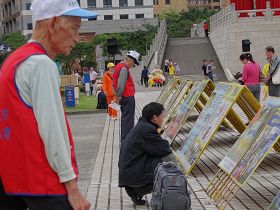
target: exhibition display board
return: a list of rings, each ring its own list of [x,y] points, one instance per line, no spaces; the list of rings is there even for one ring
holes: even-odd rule
[[[183,127],[195,106],[197,105],[198,101],[202,96],[203,92],[207,89],[211,91],[207,93],[211,95],[215,87],[211,80],[205,80],[200,82],[198,81],[193,84],[192,87],[189,92],[184,99],[179,99],[182,101],[176,110],[175,109],[171,115],[165,117],[164,120],[162,128],[163,132],[162,137],[163,138],[167,140],[171,143],[173,141],[180,130]],[[204,95],[204,101],[207,100]],[[167,124],[167,123],[169,120],[171,121]],[[167,126],[165,127],[166,124]]]
[[[225,83],[218,83],[215,89],[204,108],[200,114],[196,122],[183,143],[180,148],[176,151],[176,155],[179,162],[187,174],[189,174],[210,142],[223,121],[227,118],[230,123],[241,133],[245,130],[246,127],[243,122],[234,111],[232,108],[235,103],[238,105],[251,121],[260,108],[259,104],[250,91],[246,87],[237,84]],[[244,101],[249,102],[245,103]]]
[[[174,77],[167,83],[167,84],[156,101],[157,102],[161,104],[165,104],[163,103],[168,99],[171,94],[173,94],[173,91],[176,90],[176,89],[180,83],[180,80],[178,78]]]
[[[251,122],[248,127],[238,139],[225,157],[221,161],[219,164],[220,169],[208,186],[207,193],[215,202],[219,209],[224,209],[238,191],[246,182],[268,154],[273,147],[280,139],[280,98],[272,97],[268,97],[262,107]]]

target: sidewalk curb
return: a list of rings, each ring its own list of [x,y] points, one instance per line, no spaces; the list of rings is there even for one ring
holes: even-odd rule
[[[67,111],[66,114],[69,115],[76,115],[91,114],[96,114],[103,113],[107,113],[107,109],[100,109],[98,110],[84,111]]]

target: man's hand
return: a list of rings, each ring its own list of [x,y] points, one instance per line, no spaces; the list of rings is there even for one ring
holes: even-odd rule
[[[265,80],[264,82],[267,87],[269,84],[270,76],[268,75],[265,79]]]
[[[118,105],[120,103],[121,97],[116,97],[115,103],[116,102]]]
[[[90,206],[90,204],[82,194],[79,189],[77,184],[76,180],[71,180],[69,181],[64,183],[68,194],[68,200],[70,204],[74,210],[89,210]]]

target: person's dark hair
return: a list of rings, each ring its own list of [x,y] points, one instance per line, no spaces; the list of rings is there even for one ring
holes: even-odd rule
[[[243,61],[246,59],[247,60],[253,63],[255,63],[255,60],[254,62],[252,54],[248,53],[244,53],[240,55],[240,60]]]
[[[147,68],[145,65],[144,68]]]
[[[214,60],[210,60],[210,62],[214,62]]]
[[[264,49],[268,52],[276,53],[275,52],[274,47],[270,46],[269,46]]]
[[[206,58],[205,60],[204,58],[203,62],[207,62]]]
[[[162,104],[156,102],[152,102],[148,104],[143,108],[142,113],[142,117],[145,119],[150,121],[154,115],[159,116],[164,110],[164,108]]]

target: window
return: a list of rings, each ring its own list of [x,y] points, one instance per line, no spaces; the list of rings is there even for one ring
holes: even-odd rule
[[[96,0],[88,0],[88,8],[96,8]]]
[[[135,6],[143,6],[143,0],[135,0]]]
[[[93,18],[89,18],[88,21],[93,21],[97,20],[97,17]]]
[[[220,2],[220,0],[213,0],[213,2]]]
[[[144,18],[144,14],[137,14],[135,15],[136,19],[139,19]]]
[[[31,4],[32,3],[26,3],[26,10],[30,10]]]
[[[113,20],[113,15],[104,15],[104,20]]]
[[[170,5],[170,0],[165,0],[165,4],[168,5]]]
[[[27,23],[27,29],[29,30],[33,30],[33,26],[32,23]]]
[[[212,8],[216,9],[220,9],[220,6],[215,6]]]
[[[103,0],[103,6],[106,7],[112,7],[112,0]]]
[[[128,5],[127,0],[119,0],[119,6],[122,7],[127,7]]]
[[[128,14],[121,14],[120,17],[120,19],[128,19]]]

